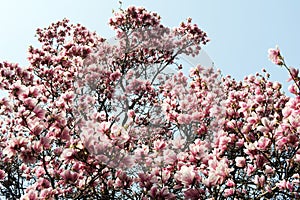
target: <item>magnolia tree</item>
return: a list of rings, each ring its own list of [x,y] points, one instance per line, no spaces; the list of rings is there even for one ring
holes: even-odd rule
[[[236,81],[229,76],[221,78],[220,71],[199,65],[193,67],[188,75],[184,75],[185,66],[181,64],[180,56],[198,56],[202,46],[209,41],[205,33],[189,19],[176,28],[171,29],[162,25],[158,14],[149,12],[143,8],[130,7],[125,10],[120,9],[108,23],[116,32],[114,42],[109,42],[79,24],[73,25],[66,19],[52,24],[47,28],[37,30],[37,37],[41,44],[40,48],[29,47],[29,67],[20,67],[16,64],[5,62],[0,64],[0,87],[7,95],[0,100],[1,131],[0,136],[0,189],[2,197],[9,199],[193,199],[299,199],[300,145],[299,141],[300,127],[300,79],[298,70],[287,66],[278,48],[269,50],[269,56],[272,62],[287,69],[292,83],[288,90],[295,96],[290,98],[282,92],[280,83],[270,81],[267,73],[248,76],[241,82]]]

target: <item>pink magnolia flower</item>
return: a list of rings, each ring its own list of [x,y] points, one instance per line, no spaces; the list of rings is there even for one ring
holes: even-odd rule
[[[39,199],[38,196],[37,191],[31,190],[20,198],[22,199],[20,200],[38,200]]]
[[[41,177],[46,173],[43,167],[39,166],[35,169],[35,174],[37,177]]]
[[[171,175],[171,170],[167,169],[164,169],[161,174],[162,182],[165,183],[170,179]]]
[[[202,199],[202,195],[206,192],[202,189],[191,189],[191,188],[187,190],[184,193],[185,199],[194,200]]]
[[[22,161],[26,163],[34,163],[36,159],[33,154],[32,150],[28,149],[24,150],[21,150],[21,151],[19,155],[19,156]]]
[[[164,159],[164,163],[168,164],[172,164],[177,160],[177,156],[175,152],[173,150],[167,149],[165,151],[164,149],[163,155]]]
[[[40,139],[40,143],[44,149],[46,149],[50,148],[51,144],[50,146],[51,140],[49,137],[41,137]]]
[[[209,166],[208,169],[208,178],[203,180],[203,183],[207,186],[211,186],[223,183],[228,175],[232,169],[231,170],[228,166],[228,160],[224,158],[221,160],[217,160],[215,157],[207,161]]]
[[[158,186],[154,186],[150,189],[149,193],[153,200],[154,199],[166,199],[175,200],[176,198],[176,196],[174,194],[170,193],[169,189],[167,187],[163,187],[160,191],[157,187]]]
[[[24,101],[23,99],[25,105],[27,109],[31,110],[35,108],[33,107],[35,107],[37,103],[37,99],[28,97],[28,99],[27,97]]]
[[[54,190],[51,188],[45,188],[47,189],[42,189],[39,196],[41,197],[39,198],[46,199],[50,199],[54,196],[52,195],[58,190]]]
[[[282,149],[284,145],[285,146],[288,142],[288,138],[286,137],[282,137],[276,141],[276,145],[277,145],[279,149]]]
[[[299,69],[295,69],[294,67],[289,67],[290,72],[289,70],[290,76],[287,81],[287,82],[291,82],[290,81],[295,79],[297,80],[299,77],[298,78],[299,74]]]
[[[296,162],[300,162],[300,154],[299,149],[296,153],[294,160]]]
[[[120,78],[122,74],[118,71],[115,71],[117,72],[112,72],[114,73],[110,74],[110,79],[113,81],[115,81],[119,79]]]
[[[175,149],[179,149],[183,148],[184,145],[186,141],[185,139],[180,137],[175,137],[177,138],[173,138],[175,139],[171,141],[173,149],[174,148]]]
[[[8,145],[8,146],[5,147],[3,151],[3,154],[5,154],[9,157],[10,157],[14,156],[17,152],[18,151],[26,149],[26,147],[28,143],[27,139],[23,137],[19,137],[15,138],[11,139],[11,140]]]
[[[51,186],[51,184],[49,180],[45,178],[39,178],[37,181],[37,189],[38,189],[41,190],[39,189],[50,188]]]
[[[111,125],[111,123],[107,122],[104,122],[100,123],[100,124],[97,130],[98,130],[102,133],[108,133],[109,131],[109,129]]]
[[[179,114],[177,118],[178,123],[181,124],[189,124],[192,120],[192,116],[185,114]]]
[[[256,142],[255,143],[256,148],[263,151],[267,149],[271,143],[271,140],[270,139],[265,137],[262,137]]]
[[[0,180],[4,180],[5,176],[6,176],[5,171],[0,169]]]
[[[293,94],[298,94],[298,89],[296,85],[295,84],[292,84],[288,87],[288,91],[292,93]]]
[[[161,140],[157,140],[155,141],[154,142],[154,149],[157,151],[164,149],[166,146],[166,145],[165,141]]]
[[[64,149],[64,150],[61,155],[61,160],[70,161],[76,154],[76,150],[72,148],[68,148]]]
[[[249,117],[247,118],[247,122],[251,124],[252,125],[258,122],[258,120],[257,116],[252,116],[254,117]]]
[[[237,167],[241,167],[241,168],[245,166],[246,162],[246,161],[244,157],[236,157],[235,159],[236,165]]]
[[[42,131],[44,129],[43,125],[39,124],[41,123],[37,123],[35,124],[34,124],[32,129],[31,130],[31,134],[38,136]]]
[[[129,118],[133,118],[135,115],[135,114],[134,110],[129,110],[127,113],[127,114]]]
[[[35,106],[37,107],[34,107],[33,112],[35,113],[36,117],[38,117],[40,119],[44,119],[46,111],[40,107],[39,106]]]
[[[253,181],[258,187],[263,188],[264,184],[265,184],[266,180],[264,175],[260,176],[256,175],[255,176]]]
[[[288,180],[287,182],[284,178],[284,180],[280,180],[277,184],[276,182],[276,186],[281,190],[289,189],[287,190],[292,191],[293,191],[293,186]]]
[[[263,166],[267,161],[267,160],[263,155],[259,154],[257,155],[255,155],[255,160],[256,158],[255,163],[257,168],[262,168]]]
[[[193,183],[194,179],[196,176],[196,174],[194,170],[194,166],[182,166],[180,170],[177,172],[176,173],[174,177],[176,179],[179,181],[181,181],[185,187],[187,187],[191,184]]]
[[[250,176],[256,169],[256,167],[250,164],[248,164],[246,171],[247,171],[247,175]]]
[[[200,142],[195,141],[195,143],[194,144],[190,144],[189,147],[191,155],[194,159],[199,160],[206,156],[207,153],[205,152],[207,148],[207,146],[205,146],[204,142],[200,141]]]
[[[19,80],[15,82],[12,86],[11,90],[13,95],[18,96],[16,97],[21,98],[24,93],[26,93],[27,89],[26,86],[22,85],[21,81]]]
[[[265,173],[269,175],[269,174],[273,174],[274,173],[274,169],[270,166],[269,165],[265,165]]]
[[[228,188],[230,189],[225,189],[224,192],[223,196],[224,194],[224,197],[228,197],[233,195],[235,191],[233,188]]]
[[[290,107],[286,107],[282,109],[282,113],[285,118],[289,117],[292,113],[293,111]]]
[[[72,183],[76,181],[78,177],[78,173],[70,171],[71,170],[66,170],[64,171],[60,174],[63,179],[64,179],[66,183]]]
[[[235,184],[233,180],[229,179],[228,179],[226,183],[227,186],[230,187],[235,187],[236,184]]]
[[[268,54],[269,58],[274,64],[279,65],[283,65],[283,61],[281,56],[279,47],[277,45],[275,49],[271,49],[271,47],[268,51]]]

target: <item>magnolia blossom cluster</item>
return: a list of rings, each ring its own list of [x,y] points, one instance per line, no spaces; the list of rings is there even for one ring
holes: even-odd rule
[[[289,92],[298,96],[300,93],[300,89],[299,91],[300,86],[299,69],[295,69],[297,68],[287,66],[282,55],[281,56],[280,50],[278,46],[277,45],[275,49],[269,49],[268,54],[269,54],[269,58],[273,63],[277,65],[282,66],[287,69],[288,72],[290,76],[288,80],[289,82],[292,81],[293,81],[291,85],[288,88]]]
[[[283,63],[283,58],[280,53],[280,50],[278,46],[276,46],[276,49],[270,49],[268,50],[269,58],[274,64],[279,65],[283,65],[284,61]]]
[[[28,59],[31,64],[27,67],[21,67],[16,64],[7,62],[0,63],[0,88],[6,95],[0,99],[0,196],[9,199],[190,199],[298,199],[300,192],[300,151],[299,146],[300,122],[299,69],[287,67],[278,47],[269,51],[271,61],[287,69],[293,85],[288,89],[295,96],[289,97],[282,92],[280,83],[269,81],[269,74],[248,75],[243,81],[237,81],[229,76],[222,77],[220,71],[199,65],[191,69],[188,76],[183,73],[185,69],[177,58],[181,54],[195,56],[199,53],[201,46],[209,41],[205,33],[189,20],[176,28],[171,29],[162,25],[158,14],[149,12],[143,8],[131,7],[116,13],[109,23],[116,32],[116,43],[109,43],[95,33],[90,32],[84,26],[70,24],[67,19],[52,24],[47,28],[37,30],[37,37],[41,44],[40,48],[30,47]]]

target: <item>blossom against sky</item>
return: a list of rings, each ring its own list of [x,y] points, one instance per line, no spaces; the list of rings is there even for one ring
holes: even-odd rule
[[[143,6],[147,9],[160,14],[162,18],[162,23],[171,27],[175,26],[189,17],[193,18],[193,22],[198,24],[208,35],[212,39],[204,49],[214,62],[216,67],[220,68],[224,75],[230,74],[235,78],[240,79],[249,74],[254,74],[261,71],[262,68],[266,68],[271,74],[271,79],[280,81],[285,83],[288,76],[283,70],[275,66],[268,60],[267,53],[268,49],[278,44],[288,65],[299,67],[299,49],[300,44],[298,20],[300,19],[300,14],[298,11],[300,7],[300,2],[296,0],[285,1],[273,0],[268,0],[262,1],[258,0],[248,1],[230,0],[226,1],[216,0],[205,1],[203,0],[175,1],[167,0],[163,1],[155,0],[148,1],[144,0],[124,0],[122,7],[125,8],[131,5]],[[114,36],[114,32],[108,27],[108,20],[112,15],[112,10],[116,10],[120,7],[118,1],[102,1],[90,0],[85,2],[77,0],[51,1],[41,1],[35,0],[21,1],[13,0],[1,2],[0,25],[0,61],[8,61],[21,63],[21,65],[27,65],[27,50],[29,45],[38,45],[35,36],[35,30],[39,27],[45,27],[54,22],[67,17],[74,23],[80,23],[92,30],[94,30],[100,35],[107,38]],[[284,83],[284,88],[288,85]]]

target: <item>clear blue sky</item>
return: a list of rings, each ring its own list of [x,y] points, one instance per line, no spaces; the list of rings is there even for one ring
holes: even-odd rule
[[[284,70],[277,67],[267,60],[267,49],[278,44],[286,58],[288,64],[298,68],[300,63],[299,51],[300,43],[299,31],[300,27],[299,23],[300,17],[300,1],[296,0],[278,1],[280,0],[253,0],[249,1],[243,0],[188,0],[184,1],[168,0],[123,0],[123,9],[130,5],[144,6],[146,9],[157,12],[161,15],[163,24],[172,27],[177,25],[188,17],[192,17],[195,23],[208,33],[211,41],[204,49],[214,62],[216,67],[220,68],[224,74],[230,74],[237,79],[242,79],[245,75],[258,73],[264,67],[272,74],[272,80],[277,80],[281,82],[285,82],[288,76]],[[89,0],[85,1],[77,0],[28,0],[24,1],[16,0],[1,1],[0,23],[1,27],[0,32],[0,61],[6,60],[21,63],[21,65],[26,65],[27,49],[29,45],[37,45],[36,38],[34,37],[36,28],[48,26],[51,23],[66,17],[75,23],[80,23],[104,37],[109,38],[115,34],[107,25],[108,20],[112,15],[112,9],[118,10],[119,5],[117,0]]]

